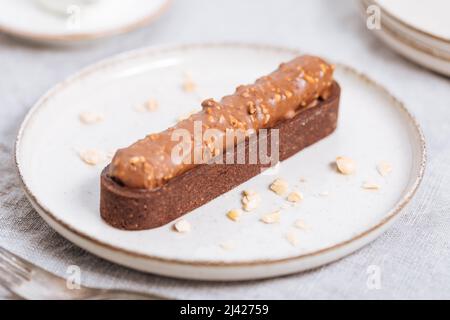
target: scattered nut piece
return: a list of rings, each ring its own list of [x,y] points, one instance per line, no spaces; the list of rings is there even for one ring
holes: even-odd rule
[[[178,221],[174,224],[174,230],[180,233],[186,233],[191,231],[191,226],[189,222],[183,219],[182,219]]]
[[[281,213],[280,211],[275,211],[275,212],[268,214],[264,215],[261,219],[262,222],[268,224],[272,224],[277,223],[280,221]]]
[[[385,177],[386,176],[390,174],[392,170],[392,165],[389,163],[385,161],[381,161],[377,166],[377,170],[381,176]]]
[[[240,218],[242,214],[242,210],[238,209],[232,209],[234,210],[230,210],[227,214],[227,216],[230,220],[234,221],[238,221]]]
[[[293,192],[292,192],[288,195],[287,200],[290,202],[296,203],[300,201],[304,198],[302,193],[295,191]]]
[[[87,124],[88,125],[98,123],[104,120],[104,115],[100,113],[88,112],[84,112],[79,114],[79,119],[83,124]]]
[[[223,249],[227,251],[232,250],[235,248],[235,243],[232,241],[226,241],[219,244],[219,246]]]
[[[329,192],[327,191],[323,191],[317,194],[322,197],[326,197],[329,196]]]
[[[336,158],[336,165],[339,172],[345,175],[349,175],[353,174],[356,168],[356,165],[354,161],[350,158],[342,156]]]
[[[196,90],[197,86],[195,82],[194,82],[192,78],[189,74],[185,74],[184,79],[182,86],[183,90],[186,92],[193,92]]]
[[[83,150],[79,152],[79,156],[86,164],[94,166],[101,162],[105,160],[103,153],[97,150],[93,149],[86,149],[88,150]]]
[[[259,194],[254,191],[250,190],[246,190],[243,192],[243,196],[241,201],[243,205],[244,210],[248,212],[253,210],[257,208],[261,202],[261,198]]]
[[[296,246],[299,244],[299,240],[295,232],[291,231],[286,234],[286,239],[291,245]]]
[[[303,177],[302,176],[299,180],[300,182],[305,183],[307,182],[307,179]]]
[[[149,111],[156,111],[158,109],[159,105],[158,101],[155,99],[149,99],[145,104],[145,108]]]
[[[278,195],[282,196],[283,195],[287,192],[288,188],[288,184],[285,180],[278,178],[280,179],[276,179],[270,186],[270,189]]]
[[[369,182],[365,182],[364,184],[363,182],[362,188],[369,190],[378,190],[380,189],[380,185],[375,183]]]

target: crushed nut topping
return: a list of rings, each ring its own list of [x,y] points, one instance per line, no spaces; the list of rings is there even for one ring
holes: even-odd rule
[[[244,210],[248,212],[253,210],[257,208],[261,202],[261,198],[259,194],[254,191],[250,190],[246,190],[243,192],[243,196],[241,200]]]
[[[316,82],[315,78],[307,74],[305,74],[304,79],[309,83],[314,83]]]
[[[261,221],[266,224],[271,224],[278,223],[280,220],[281,216],[281,212],[279,211],[275,211],[275,212],[267,214],[263,216],[262,215]]]
[[[182,219],[178,221],[174,224],[174,230],[180,233],[186,233],[191,231],[191,224],[187,221],[183,219]]]
[[[272,182],[271,186],[270,184],[270,189],[278,195],[282,196],[283,195],[287,192],[288,188],[288,183],[284,180],[279,178]]]
[[[302,193],[298,192],[299,191],[295,191],[293,192],[292,192],[288,195],[287,200],[290,202],[296,203],[301,201],[304,198]]]
[[[252,101],[248,101],[247,104],[248,113],[250,114],[254,114],[256,112],[256,108],[254,103]]]
[[[94,149],[86,149],[88,150],[83,150],[79,152],[79,156],[86,164],[94,166],[105,160],[105,157],[102,152],[99,151]]]
[[[84,112],[79,114],[79,120],[84,124],[90,125],[91,124],[95,124],[103,121],[104,119],[104,115],[100,113],[90,112]]]
[[[232,209],[234,210],[230,210],[227,214],[227,216],[230,220],[234,221],[238,221],[240,218],[242,214],[242,210],[238,209]]]
[[[336,165],[339,172],[345,175],[350,175],[354,173],[356,169],[356,165],[353,159],[352,159],[348,157],[341,156],[336,158]]]
[[[372,190],[378,190],[380,189],[380,185],[372,182],[364,182],[362,186],[363,189]]]
[[[391,173],[392,169],[393,169],[391,164],[385,161],[381,161],[377,166],[377,170],[381,176],[385,177]]]

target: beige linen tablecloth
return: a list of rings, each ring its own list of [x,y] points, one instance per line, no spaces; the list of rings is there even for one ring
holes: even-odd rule
[[[450,298],[450,80],[427,71],[405,60],[392,52],[375,38],[360,18],[354,1],[321,0],[317,1],[280,0],[266,1],[253,0],[249,1],[227,0],[217,1],[179,0],[174,2],[173,7],[154,24],[136,32],[80,47],[58,48],[25,44],[0,34],[0,245],[63,277],[68,265],[75,264],[81,266],[83,283],[91,286],[128,288],[156,292],[176,298],[220,299],[243,298],[322,298],[326,299],[351,298]],[[407,105],[422,125],[428,142],[429,162],[425,178],[416,196],[393,227],[376,241],[350,256],[328,266],[309,272],[271,280],[234,283],[212,283],[176,280],[137,272],[113,264],[98,258],[75,246],[54,232],[38,215],[27,200],[19,185],[12,160],[13,144],[17,130],[25,114],[44,91],[80,68],[110,55],[143,46],[168,43],[212,42],[235,41],[264,43],[288,46],[301,49],[352,65],[387,87]],[[370,265],[380,266],[381,273],[381,288],[377,289],[367,285],[368,277],[367,271]]]

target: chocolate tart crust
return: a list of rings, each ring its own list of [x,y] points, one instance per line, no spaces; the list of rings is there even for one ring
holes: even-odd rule
[[[128,230],[139,230],[150,229],[162,226],[203,205],[262,172],[268,165],[256,164],[202,164],[172,179],[157,189],[151,190],[130,188],[122,185],[108,176],[108,166],[101,173],[100,213],[104,221],[116,228]],[[337,125],[340,95],[341,90],[337,82],[333,82],[329,98],[319,102],[316,106],[307,108],[300,111],[291,119],[279,122],[273,129],[279,129],[279,160],[282,161],[329,135],[334,131]],[[249,148],[249,141],[245,141],[245,148],[247,152]],[[268,140],[270,137],[270,130],[268,130]],[[270,143],[267,151],[270,151]]]

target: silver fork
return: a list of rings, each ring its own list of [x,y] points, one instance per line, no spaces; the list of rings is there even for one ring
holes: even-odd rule
[[[132,299],[136,299],[140,300],[144,299],[153,300],[168,299],[160,295],[134,292],[123,290],[111,290],[92,288],[82,286],[78,289],[69,289],[66,280],[55,275],[39,267],[34,265],[15,255],[0,246],[0,285],[16,296],[23,299],[54,300],[82,299],[99,300]]]

